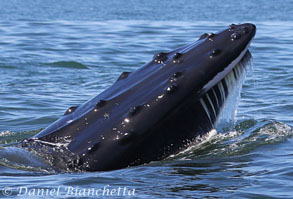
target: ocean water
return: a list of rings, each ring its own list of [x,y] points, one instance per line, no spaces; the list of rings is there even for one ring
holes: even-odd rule
[[[205,1],[103,1],[40,1],[0,0],[0,198],[7,198],[292,198],[293,192],[293,115],[293,61],[293,2],[288,0],[246,1]],[[75,173],[58,173],[52,170],[44,169],[33,156],[29,163],[20,157],[25,155],[10,146],[35,134],[60,117],[68,107],[81,104],[110,86],[123,71],[132,71],[150,60],[156,52],[168,51],[195,40],[204,32],[214,32],[226,28],[230,23],[253,22],[257,27],[257,32],[250,48],[253,66],[248,73],[239,98],[235,97],[230,100],[228,106],[237,104],[237,115],[223,114],[221,118],[223,128],[208,133],[201,141],[179,154],[165,160],[135,167],[107,172]]]

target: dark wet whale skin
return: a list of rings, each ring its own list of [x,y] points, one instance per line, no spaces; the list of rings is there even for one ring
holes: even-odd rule
[[[212,103],[217,104],[214,116],[209,119],[199,100],[207,93],[232,70],[245,54],[248,46],[255,34],[257,28],[252,24],[245,24],[237,25],[231,24],[228,29],[215,34],[203,34],[198,41],[186,45],[168,53],[159,53],[154,56],[153,60],[131,73],[124,72],[113,85],[92,99],[77,107],[70,107],[61,118],[33,137],[22,141],[20,146],[41,156],[51,158],[46,158],[55,168],[74,170],[89,171],[110,170],[117,169],[163,159],[183,149],[189,141],[208,132],[213,128],[222,106],[224,102],[223,98],[216,99],[220,94],[220,90],[214,89],[215,97],[211,99]],[[227,91],[227,84],[223,88]]]

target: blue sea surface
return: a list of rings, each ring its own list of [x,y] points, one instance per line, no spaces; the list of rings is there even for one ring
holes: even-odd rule
[[[202,1],[155,0],[145,1],[132,0],[126,1],[85,0],[81,1],[50,0],[46,1],[36,0],[12,0],[8,1],[0,0],[0,198],[292,198],[293,192],[293,115],[293,61],[293,1],[287,0],[279,1],[275,0],[219,1],[212,0]],[[225,28],[230,24],[248,22],[256,24],[257,32],[250,48],[253,58],[253,67],[248,73],[242,89],[240,99],[231,99],[234,104],[238,103],[237,116],[232,118],[237,122],[225,124],[225,119],[232,117],[224,114],[221,119],[227,127],[209,133],[198,143],[181,153],[165,160],[139,166],[107,172],[75,173],[58,173],[53,170],[46,169],[38,162],[37,157],[31,157],[30,166],[27,162],[26,154],[11,147],[15,143],[34,135],[60,117],[68,107],[80,104],[95,96],[112,84],[123,71],[131,71],[151,60],[154,54],[161,51],[168,51],[198,39],[201,34],[207,32],[215,32]]]

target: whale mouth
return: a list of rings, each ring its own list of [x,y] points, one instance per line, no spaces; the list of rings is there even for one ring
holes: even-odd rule
[[[205,93],[199,100],[212,126],[215,128],[215,124],[216,124],[219,117],[218,117],[223,107],[227,100],[226,100],[231,93],[233,93],[235,88],[237,84],[242,84],[241,80],[245,75],[247,71],[250,67],[251,66],[252,56],[249,50],[246,50],[244,55],[241,59],[230,71],[225,77],[207,91]],[[208,86],[207,86],[203,89],[207,89]]]

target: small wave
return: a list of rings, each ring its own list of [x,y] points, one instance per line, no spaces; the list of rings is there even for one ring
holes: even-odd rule
[[[41,160],[41,159],[25,150],[15,147],[7,147],[3,148],[0,148],[0,165],[11,169],[21,170],[28,171],[41,172],[50,173],[54,172],[54,170]]]
[[[293,129],[288,125],[280,122],[274,121],[263,121],[247,120],[239,123],[235,128],[235,130],[226,132],[224,133],[220,133],[215,130],[210,131],[210,132],[203,136],[196,138],[193,142],[189,143],[189,147],[175,155],[170,156],[168,159],[190,160],[199,158],[218,157],[228,157],[240,155],[247,154],[264,145],[275,144],[285,141],[293,136]]]
[[[43,129],[37,129],[39,130],[28,131],[20,132],[4,131],[0,132],[0,147],[9,146],[17,144],[19,142],[24,139],[32,136],[41,131]]]
[[[16,69],[17,67],[18,66],[9,65],[4,65],[6,64],[2,65],[0,62],[0,68],[3,69]]]
[[[197,137],[195,140],[187,144],[188,146],[186,149],[174,155],[172,155],[167,159],[172,158],[170,159],[190,160],[196,158],[205,157],[209,155],[210,153],[214,154],[214,150],[217,150],[218,148],[222,148],[222,143],[226,140],[230,140],[241,135],[241,132],[237,131],[230,131],[226,133],[218,133],[216,129],[214,129],[202,136]]]
[[[45,173],[50,173],[55,172],[50,167],[39,158],[33,154],[23,149],[22,149],[15,147],[15,145],[24,139],[32,136],[42,130],[43,129],[37,129],[39,130],[29,131],[20,132],[4,131],[0,132],[0,166],[4,166],[6,168],[19,170],[26,171],[40,172]]]
[[[55,62],[47,64],[45,65],[49,65],[55,67],[67,68],[80,69],[89,69],[88,67],[78,62],[72,61],[57,61],[59,62]]]

